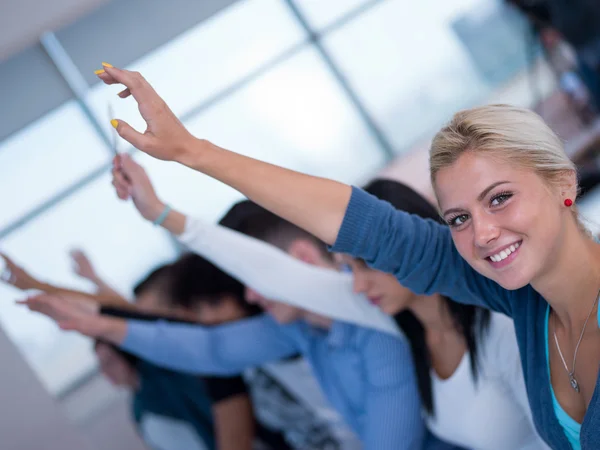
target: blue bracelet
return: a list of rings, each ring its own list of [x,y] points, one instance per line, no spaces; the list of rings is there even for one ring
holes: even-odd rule
[[[153,221],[153,225],[158,226],[160,226],[164,221],[167,217],[172,208],[168,205],[166,205],[164,209],[160,215]]]

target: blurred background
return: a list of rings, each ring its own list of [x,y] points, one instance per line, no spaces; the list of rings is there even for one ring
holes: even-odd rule
[[[83,248],[106,280],[128,296],[133,286],[148,270],[176,256],[180,249],[167,234],[143,221],[129,204],[118,201],[113,192],[109,172],[114,147],[109,121],[112,115],[142,129],[134,101],[117,99],[118,87],[101,85],[93,73],[104,62],[142,72],[194,134],[236,151],[297,170],[360,185],[379,173],[402,180],[431,198],[426,151],[433,133],[459,109],[487,103],[510,103],[533,108],[544,117],[566,142],[567,151],[579,166],[584,187],[580,208],[591,226],[600,222],[600,195],[593,190],[600,176],[596,154],[600,141],[600,123],[597,118],[600,39],[577,18],[566,20],[550,1],[455,0],[129,0],[115,1],[93,0],[3,0],[0,5],[0,248],[40,278],[87,291],[92,288],[73,273],[69,251]],[[55,410],[66,416],[65,426],[84,436],[91,448],[143,448],[130,425],[126,394],[113,388],[99,376],[90,340],[59,332],[54,323],[13,304],[23,294],[2,284],[0,288],[0,324],[8,339],[1,352],[3,376],[16,383],[23,392],[49,396],[49,402],[36,408],[41,416]],[[231,189],[180,166],[152,160],[119,141],[117,150],[132,153],[149,171],[161,197],[176,208],[214,222],[241,196]],[[4,425],[7,433],[24,431]]]

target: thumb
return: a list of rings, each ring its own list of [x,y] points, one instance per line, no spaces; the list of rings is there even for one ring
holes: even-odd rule
[[[140,133],[124,121],[117,119],[112,119],[111,124],[116,130],[119,135],[125,140],[131,144],[136,148],[143,151],[148,148],[151,144],[152,139],[150,136]]]

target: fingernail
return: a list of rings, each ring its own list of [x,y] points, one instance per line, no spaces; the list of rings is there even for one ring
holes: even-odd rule
[[[100,69],[95,71],[94,70],[94,74],[98,75],[106,72],[105,71],[104,69]]]
[[[113,118],[110,122],[112,126],[116,129],[118,126],[118,120],[114,119]]]
[[[110,64],[106,62],[102,62],[102,66],[110,68],[112,68],[114,67]]]

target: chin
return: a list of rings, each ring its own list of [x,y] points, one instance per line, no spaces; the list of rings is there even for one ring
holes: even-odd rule
[[[507,290],[517,290],[526,286],[530,283],[530,277],[525,276],[522,274],[518,274],[512,275],[506,274],[503,276],[491,278],[503,288]]]

